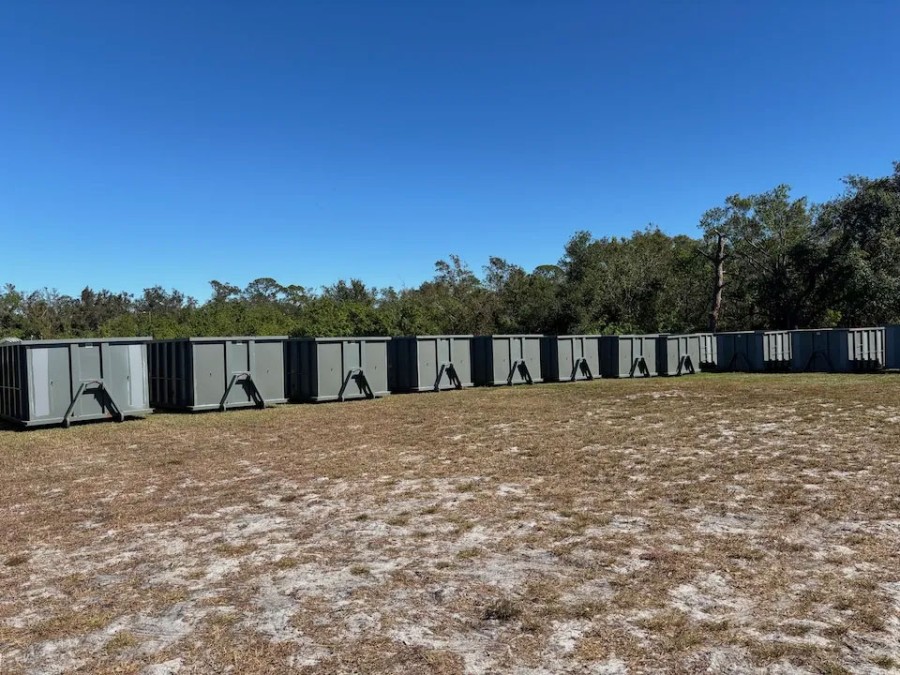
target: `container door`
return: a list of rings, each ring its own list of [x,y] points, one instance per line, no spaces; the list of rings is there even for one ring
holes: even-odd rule
[[[29,369],[30,413],[30,420],[55,419],[62,418],[71,401],[68,348],[64,346],[45,348],[33,348],[28,350]]]
[[[512,338],[493,338],[491,341],[491,347],[493,354],[493,383],[505,383],[509,375],[511,366],[511,362]]]
[[[584,347],[585,353],[585,358],[590,368],[592,374],[595,379],[601,377],[601,359],[600,357],[601,341],[599,337],[586,338]]]
[[[658,371],[657,365],[656,338],[647,336],[643,336],[635,338],[639,352],[644,358],[651,375],[656,375]],[[676,354],[677,352],[677,345],[676,347]]]
[[[139,344],[127,345],[128,353],[128,380],[129,396],[128,405],[134,410],[144,410],[148,409],[147,392],[148,385],[145,350],[146,346]]]
[[[635,356],[635,339],[631,338],[613,337],[618,356],[618,376],[628,376],[632,366],[633,360]]]
[[[388,391],[387,376],[386,342],[382,341],[365,341],[362,346],[364,354],[364,368],[366,377],[373,392],[376,394]]]
[[[358,357],[353,356],[358,353],[358,349],[350,349],[356,343],[326,342],[312,342],[309,347],[315,350],[316,358],[318,385],[317,398],[332,398],[337,397],[346,374],[346,369],[358,363]],[[345,358],[344,350],[350,351],[349,358]]]
[[[533,381],[537,382],[543,379],[541,364],[540,345],[540,338],[521,338],[522,358],[526,364]],[[569,373],[572,372],[570,367]]]
[[[470,386],[473,380],[471,346],[471,340],[468,338],[449,339],[448,344],[450,351],[449,358],[453,363],[458,376],[463,386]]]
[[[105,362],[104,383],[114,401],[121,409],[124,414],[132,410],[147,410],[147,403],[145,393],[147,385],[143,345],[137,344],[122,344],[114,343],[103,346],[108,355]]]
[[[557,359],[559,371],[558,376],[561,381],[568,381],[572,375],[577,338],[556,338],[557,344]],[[576,375],[576,379],[582,379],[580,371]]]
[[[283,400],[285,396],[284,342],[276,341],[271,342],[255,342],[253,346],[254,352],[254,367],[252,373],[253,378],[264,400],[268,401]]]
[[[702,359],[701,355],[702,351],[702,336],[696,335],[692,335],[685,338],[687,355],[690,356],[692,364],[695,370],[699,370],[701,365]]]
[[[429,388],[433,385],[436,378],[440,363],[447,360],[446,354],[447,350],[446,345],[441,345],[443,341],[436,338],[428,338],[411,341],[417,348],[417,369],[418,381],[412,386],[425,388]],[[446,382],[442,380],[442,386],[446,386]]]
[[[210,407],[220,405],[227,384],[225,366],[225,344],[220,342],[200,342],[192,344],[194,355],[194,380],[195,392],[194,405],[198,407]]]

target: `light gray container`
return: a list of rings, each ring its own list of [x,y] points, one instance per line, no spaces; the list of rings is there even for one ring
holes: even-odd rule
[[[601,340],[601,373],[604,378],[613,378],[643,376],[648,377],[657,375],[657,348],[658,334],[634,335],[603,336]]]
[[[176,410],[193,411],[224,410],[231,408],[262,407],[286,402],[285,387],[285,336],[233,336],[171,339],[154,341],[149,344],[150,386],[150,400],[153,407]]]
[[[726,371],[753,372],[771,372],[786,371],[790,369],[792,360],[791,331],[743,331],[717,334],[719,370]]]
[[[473,378],[476,386],[496,386],[542,382],[544,378],[542,369],[541,346],[543,335],[492,335],[475,337],[473,341]]]
[[[393,392],[409,392],[438,391],[456,388],[460,389],[473,386],[472,369],[472,335],[456,335],[454,336],[409,336],[392,338],[388,344],[389,389]]]
[[[674,376],[697,373],[703,368],[715,367],[715,353],[712,348],[713,342],[711,334],[681,334],[677,335],[660,335],[657,340],[657,373],[662,376]]]
[[[145,416],[152,412],[149,402],[147,360],[147,343],[150,338],[112,338],[77,340],[42,340],[11,342],[0,345],[0,418],[28,427],[32,426],[62,424],[67,427],[72,422],[107,419],[121,420],[129,416]]]
[[[884,369],[887,363],[886,342],[886,330],[882,327],[867,327],[865,328],[853,328],[848,330],[848,347],[850,366],[853,371],[860,372],[876,372]]]
[[[582,380],[590,380],[600,376],[600,335],[567,335],[563,336],[544,336],[542,350],[544,380],[554,382],[566,382]]]
[[[886,367],[892,369],[900,369],[900,325],[893,325],[885,327],[885,349]]]
[[[331,337],[327,338],[295,338],[288,341],[288,390],[290,400],[320,402],[349,400],[380,397],[389,394],[387,351],[388,337]]]

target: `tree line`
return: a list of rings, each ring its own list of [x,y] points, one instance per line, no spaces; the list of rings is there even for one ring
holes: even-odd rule
[[[8,283],[0,293],[0,337],[43,338],[152,335],[157,338],[234,335],[372,335],[526,333],[573,334],[585,333],[676,332],[900,324],[900,161],[890,175],[878,178],[848,176],[843,193],[826,203],[812,204],[805,197],[794,198],[786,184],[757,195],[732,195],[702,216],[699,237],[671,236],[652,225],[627,237],[593,237],[588,231],[577,232],[567,243],[558,261],[529,271],[498,257],[490,258],[479,275],[455,255],[436,263],[434,277],[414,289],[374,288],[357,279],[344,280],[317,290],[260,277],[243,287],[212,280],[210,298],[204,302],[161,286],[145,289],[141,295],[86,288],[75,298],[47,289],[23,291]]]

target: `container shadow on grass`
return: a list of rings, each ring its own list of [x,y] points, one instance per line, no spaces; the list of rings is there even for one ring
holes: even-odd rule
[[[62,423],[48,424],[39,424],[29,425],[11,422],[7,420],[0,420],[0,432],[31,432],[52,429],[61,429],[65,427]],[[124,424],[136,422],[147,419],[151,415],[141,416],[132,416],[126,415],[122,422],[118,422],[112,418],[81,420],[73,420],[70,426],[75,427],[116,424]]]

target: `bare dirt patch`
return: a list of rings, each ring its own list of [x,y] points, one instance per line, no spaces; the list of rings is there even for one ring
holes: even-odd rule
[[[157,415],[144,421],[25,432],[0,431],[0,651],[4,673],[119,672],[149,673],[240,672],[554,673],[559,672],[889,672],[900,664],[900,377],[802,376],[703,376],[645,381],[614,381],[402,396],[371,402],[199,415]]]

